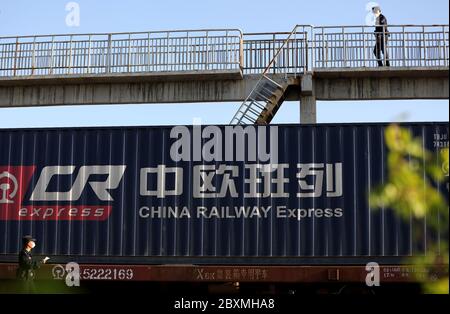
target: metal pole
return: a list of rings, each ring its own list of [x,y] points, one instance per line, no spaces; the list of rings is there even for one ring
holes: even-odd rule
[[[346,42],[345,31],[345,27],[342,27],[343,44],[343,53],[344,63],[344,67],[347,67],[347,55]]]
[[[311,26],[309,26],[310,36],[311,34],[313,48],[312,59],[310,60],[311,64],[311,68],[309,62],[306,65],[306,71],[309,71],[314,69],[314,65],[316,61],[315,61],[317,57],[317,52],[316,41],[315,28]],[[308,53],[307,51],[306,53]]]
[[[156,72],[158,68],[158,65],[160,61],[160,46],[162,38],[157,38],[156,35],[154,41],[155,43],[154,48],[155,52],[152,58],[153,63],[152,66],[152,71]]]
[[[362,27],[363,44],[363,54],[364,62],[363,60],[364,67],[367,67],[367,62],[368,58],[367,53],[366,41],[366,37],[365,26]]]
[[[308,36],[307,32],[303,26],[302,28],[302,33],[304,37],[304,43],[305,47],[302,49],[304,52],[304,59],[305,65],[303,68],[303,72],[305,73],[308,69],[308,65],[310,61],[309,54],[309,47]],[[312,53],[314,53],[314,46],[313,49]]]
[[[187,45],[186,49],[187,53],[186,60],[186,70],[190,70],[192,69],[191,60],[190,47],[191,47],[190,43],[190,39],[189,32],[186,33],[187,38],[186,45]]]
[[[323,56],[322,56],[324,60],[322,63],[322,67],[327,67],[323,65],[325,64],[328,64],[328,51],[327,46],[329,45],[325,46],[324,32],[324,28],[322,26],[322,48]],[[325,62],[327,63],[324,63]]]
[[[150,72],[151,55],[150,53],[151,49],[150,40],[150,33],[149,31],[148,36],[147,41],[148,39],[147,48],[147,56],[148,60],[147,65],[147,72]]]
[[[18,51],[19,37],[16,37],[15,53],[14,58],[13,75],[14,76],[16,76],[17,58]]]
[[[239,62],[241,70],[244,70],[244,65],[245,67],[244,60],[244,42],[243,35],[240,35],[239,46]]]
[[[165,64],[165,70],[168,71],[169,69],[169,55],[170,57],[169,50],[169,44],[170,32],[167,32],[166,41],[166,47]]]
[[[276,41],[276,36],[277,35],[273,34],[273,54],[272,58],[274,57],[276,53],[276,49],[275,44],[276,46],[275,39]],[[277,63],[275,58],[273,65],[273,74],[277,73],[276,72],[276,65]]]
[[[54,49],[54,36],[52,36],[51,54],[50,59],[50,70],[49,68],[50,75],[53,74],[53,65]]]
[[[447,50],[446,37],[445,26],[442,27],[443,33],[443,37],[444,53],[444,66],[447,66],[448,62],[447,64]]]
[[[433,57],[432,64],[436,66],[440,66],[440,60],[442,59],[441,55],[442,51],[441,46],[441,41],[439,40],[440,34],[433,34],[433,42],[437,45],[437,49],[434,49],[434,51],[437,50],[437,51],[436,55],[433,55]]]
[[[226,36],[225,34],[226,38],[225,37],[226,42],[225,57],[224,63],[225,61],[225,69],[226,69],[230,68],[228,67],[229,63],[228,46],[228,31],[226,31]]]
[[[383,39],[382,37],[384,49],[383,56],[384,64],[386,67],[386,63],[387,59],[386,56],[388,47],[387,46],[386,29],[386,27],[387,26],[383,25]]]
[[[108,34],[108,44],[107,60],[106,73],[111,73],[111,58],[112,46],[111,48],[112,42],[112,34]]]
[[[244,43],[243,34],[239,34],[238,38],[238,42],[237,44],[233,41],[232,40],[233,45],[230,49],[233,57],[233,62],[235,65],[238,64],[240,69],[243,73],[244,69],[245,60],[244,53]],[[236,40],[236,39],[237,38],[233,39]]]
[[[311,43],[310,48],[311,46],[311,56],[308,61],[307,63],[306,60],[306,56],[310,56],[309,55],[310,52],[306,49],[304,61],[305,59],[305,64],[303,68],[303,73],[305,73],[309,71],[310,65],[309,66],[310,61],[312,64],[312,68],[314,65],[314,61],[316,58],[316,54],[315,35],[309,25],[306,32],[305,30],[306,39],[305,37],[305,43]]]
[[[127,60],[128,58],[127,65],[127,70],[130,74],[131,70],[131,32],[128,37],[128,56]]]
[[[35,56],[35,45],[36,37],[34,37],[33,41],[32,58],[32,68],[31,75],[34,75],[34,72],[36,64],[34,63],[36,63]]]
[[[421,66],[422,64],[422,40],[420,37],[418,41],[419,43],[419,55],[418,66]]]
[[[90,73],[91,59],[91,35],[89,35],[88,52],[88,65],[87,72]]]
[[[309,63],[311,62],[313,63],[315,59],[315,54],[316,54],[314,41],[315,41],[314,35],[311,32],[311,28],[308,26],[304,32],[305,36],[305,40],[303,41],[308,44],[308,48],[305,52],[305,53],[306,54],[301,56],[304,57],[305,65],[301,67],[303,72],[301,73],[305,73],[308,71],[309,67]],[[308,56],[308,62],[306,62],[306,56]]]
[[[286,46],[282,48],[282,53],[281,55],[283,56],[284,74],[285,79],[287,78],[287,74],[288,68],[287,70],[289,58],[289,45],[290,39],[289,39],[286,44]]]
[[[72,70],[72,53],[73,55],[72,48],[72,41],[73,37],[71,34],[70,38],[69,47],[69,66],[68,73],[71,74]]]
[[[297,77],[298,75],[298,65],[299,67],[298,60],[298,44],[296,34],[297,36],[297,32],[295,32],[294,35],[293,57],[294,57],[294,76]]]
[[[425,28],[426,27],[422,26],[422,36],[423,44],[424,54],[424,58],[423,56],[425,66],[429,65],[428,64],[427,59],[427,50],[426,43],[425,32]]]
[[[403,39],[402,43],[403,41],[403,66],[406,67],[406,38],[405,26],[402,26]]]
[[[209,68],[209,33],[210,32],[206,31],[206,64],[205,66],[207,71]]]

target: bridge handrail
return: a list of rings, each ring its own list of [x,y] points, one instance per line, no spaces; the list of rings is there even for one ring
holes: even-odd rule
[[[272,66],[276,61],[276,59],[281,52],[282,52],[285,47],[289,42],[290,41],[292,36],[296,37],[297,31],[300,27],[301,28],[304,30],[309,28],[312,26],[308,25],[299,25],[297,24],[291,32],[290,32],[288,37],[284,40],[282,45],[275,54],[272,59],[269,63],[264,70],[262,74],[265,75],[269,71]],[[306,41],[308,40],[306,35]]]
[[[389,24],[386,26],[391,27],[444,27],[449,27],[449,24]],[[370,25],[364,24],[366,25],[359,25],[355,24],[353,25],[327,25],[313,26],[313,28],[359,28],[363,27],[370,28],[377,26],[375,25]]]
[[[19,76],[65,74],[100,74],[116,72],[118,73],[160,71],[190,71],[226,69],[240,70],[242,63],[242,30],[234,28],[209,28],[203,29],[168,30],[162,31],[107,33],[65,34],[14,36],[0,37],[0,76]]]
[[[375,25],[359,25],[315,26],[309,40],[313,48],[310,67],[314,69],[323,68],[368,67],[377,66],[378,61],[385,65],[406,67],[411,66],[448,66],[449,30],[449,24],[429,24],[425,25],[405,24],[390,24],[383,27],[385,44],[381,37],[375,38],[374,33]],[[382,59],[378,60],[375,55],[377,49],[380,57],[380,48],[383,53]],[[387,55],[383,52],[386,45]],[[390,36],[385,36],[388,32]]]
[[[189,29],[167,30],[146,31],[132,32],[110,32],[104,33],[100,32],[90,33],[77,33],[55,34],[50,34],[28,35],[6,36],[0,36],[0,40],[5,39],[28,38],[53,37],[59,37],[82,36],[90,36],[125,35],[143,34],[174,33],[199,32],[213,32],[234,31],[239,33],[242,38],[243,34],[242,30],[237,28],[229,28],[231,29],[223,28],[208,28],[204,29]]]
[[[54,37],[61,37],[59,36],[68,37],[73,36],[106,35],[120,35],[137,34],[160,33],[172,33],[176,32],[180,33],[185,32],[195,32],[218,31],[238,31],[242,37],[252,35],[270,35],[274,34],[287,35],[291,32],[244,32],[238,28],[207,28],[205,29],[187,29],[165,30],[148,31],[128,32],[105,32],[83,33],[70,33],[50,34],[28,35],[16,35],[0,36],[0,39],[25,38]],[[309,26],[313,28],[343,28],[341,27],[349,28],[374,27],[374,25],[359,25],[355,24],[347,25],[323,25],[317,26],[310,24],[298,24],[295,26]],[[449,24],[389,24],[388,27],[449,27]]]
[[[272,68],[274,73],[287,73],[332,67],[368,67],[377,66],[372,50],[374,46],[373,25],[330,25],[318,26],[299,24],[294,27],[294,32],[263,32],[244,33],[238,28],[216,28],[130,32],[34,35],[16,36],[0,36],[0,76],[42,75],[63,74],[91,74],[119,72],[172,71],[228,69],[241,70],[245,73],[266,73],[268,68]],[[387,26],[391,35],[387,46],[392,55],[388,57],[394,66],[449,66],[449,24],[393,24]],[[289,45],[282,52],[279,47]],[[277,51],[281,55],[274,56]],[[294,63],[289,58],[296,59]]]

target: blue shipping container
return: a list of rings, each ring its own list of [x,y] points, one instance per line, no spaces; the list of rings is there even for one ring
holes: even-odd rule
[[[390,262],[423,253],[428,240],[448,235],[447,225],[437,235],[430,231],[425,219],[419,230],[409,223],[401,220],[389,209],[372,210],[368,200],[372,188],[385,181],[387,151],[384,141],[385,124],[293,125],[250,126],[243,129],[221,126],[19,129],[0,129],[0,261],[12,261],[21,247],[21,236],[31,234],[39,241],[35,253],[49,255],[56,261],[124,263],[205,263],[238,264],[254,263],[271,264]],[[443,123],[402,124],[423,139],[424,147],[438,154],[439,147],[448,147],[448,123]],[[439,187],[445,194],[447,187]],[[439,218],[430,216],[426,220]]]

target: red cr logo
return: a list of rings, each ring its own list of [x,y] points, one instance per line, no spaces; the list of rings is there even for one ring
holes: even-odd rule
[[[112,205],[73,205],[70,203],[79,200],[86,186],[89,185],[100,201],[114,201],[108,191],[117,188],[123,176],[126,166],[118,166],[108,165],[106,166],[83,166],[81,167],[70,191],[66,192],[47,192],[47,188],[50,182],[51,178],[61,175],[73,174],[75,170],[76,166],[54,166],[44,167],[31,194],[30,202],[39,202],[39,205],[23,205],[24,198],[35,170],[37,166],[0,166],[0,220],[93,220],[100,221],[105,220],[110,216]],[[103,182],[89,179],[90,175],[95,175],[97,174],[108,175],[107,179]],[[48,205],[48,203],[59,203],[64,201],[64,205],[56,204]],[[47,205],[40,205],[43,201]]]
[[[16,177],[10,173],[6,171],[0,173],[0,204],[10,203],[14,203],[13,197],[17,194],[18,187],[18,183]]]
[[[26,189],[35,170],[36,166],[0,166],[0,209],[6,209],[18,206],[20,206],[26,192]]]

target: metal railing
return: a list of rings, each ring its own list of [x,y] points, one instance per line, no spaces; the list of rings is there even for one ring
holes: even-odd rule
[[[290,33],[252,33],[244,34],[238,29],[183,30],[129,33],[52,35],[0,37],[0,77],[14,76],[127,73],[223,70],[241,70],[245,74],[261,74],[273,58],[269,74],[277,74],[301,73],[316,69],[358,67],[377,67],[377,60],[373,52],[376,42],[373,26],[296,26],[297,30],[286,40]],[[388,59],[392,67],[412,67],[449,66],[449,25],[388,25],[389,35],[386,46],[388,53],[383,59],[384,65]],[[275,54],[284,43],[284,49],[274,58]]]
[[[183,30],[127,33],[97,34],[49,35],[8,37],[0,37],[0,76],[56,75],[61,74],[97,74],[120,73],[184,71],[197,71],[239,69],[242,63],[242,32],[237,29],[208,29],[204,30]]]
[[[388,25],[387,28],[382,26],[383,32],[378,34],[380,43],[384,36],[387,54],[382,54],[382,62],[385,66],[387,61],[394,67],[422,67],[449,66],[449,25]],[[374,31],[374,26],[323,26],[314,28],[310,43],[313,51],[311,68],[377,67],[378,63],[374,51],[376,43],[376,37]]]
[[[283,51],[277,55],[273,65],[268,74],[285,73],[289,72],[296,73],[302,73],[306,71],[308,65],[307,58],[309,25],[300,30],[296,27],[295,33],[287,42],[286,39],[291,33],[287,32],[267,33],[248,33],[244,34],[243,49],[243,68],[244,74],[261,74],[282,46],[285,44]]]

